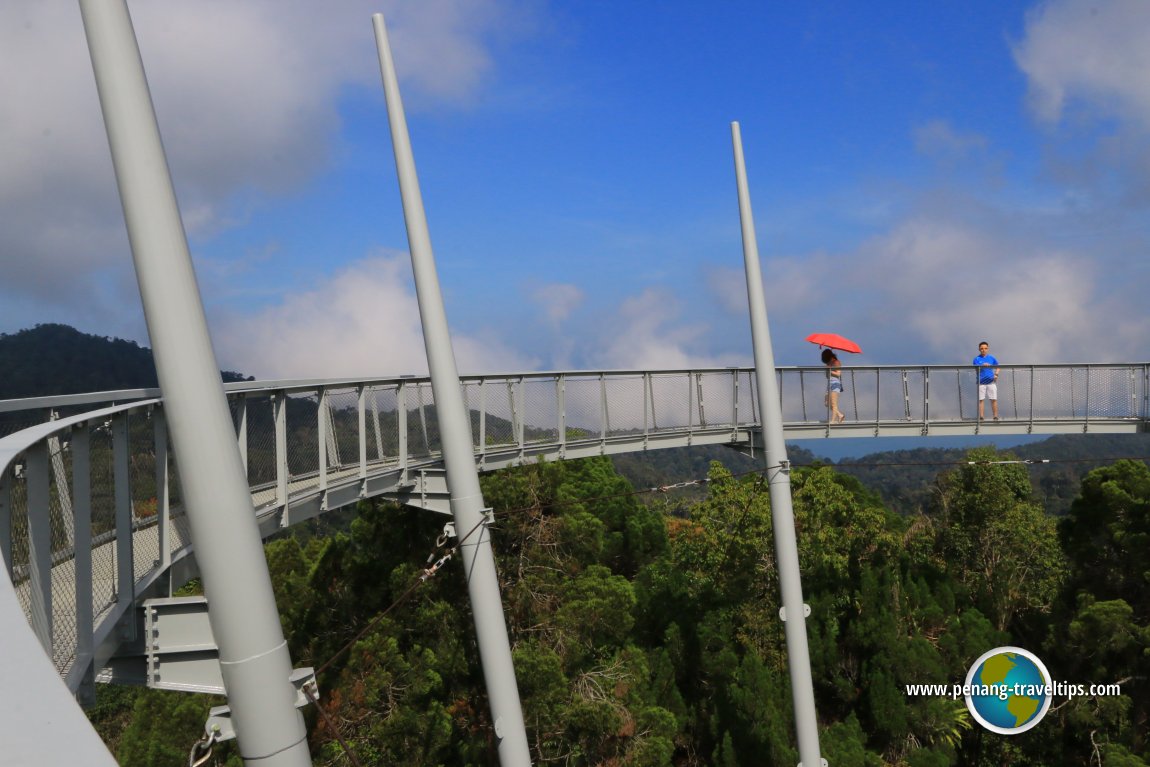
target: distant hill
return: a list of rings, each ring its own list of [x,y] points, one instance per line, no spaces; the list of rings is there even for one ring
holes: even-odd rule
[[[0,334],[0,399],[9,399],[157,386],[157,377],[151,350],[132,341],[87,334],[63,324],[42,324],[11,334]],[[226,371],[221,374],[225,382],[251,380],[238,373]]]
[[[1091,470],[1111,463],[1120,458],[1150,458],[1150,434],[1092,435],[1061,435],[1001,451],[1020,459],[1037,461],[1029,467],[1034,497],[1051,514],[1064,515],[1079,491],[1081,478]],[[788,456],[795,467],[823,463],[858,478],[863,485],[879,494],[888,508],[905,516],[929,510],[937,477],[962,465],[966,459],[966,448],[922,448],[879,452],[835,462],[793,445],[788,445]],[[737,474],[761,469],[761,459],[753,459],[724,446],[700,446],[657,450],[619,455],[612,458],[617,470],[640,490],[704,478],[711,460],[716,460]],[[689,498],[703,495],[703,488],[691,488],[679,494]]]

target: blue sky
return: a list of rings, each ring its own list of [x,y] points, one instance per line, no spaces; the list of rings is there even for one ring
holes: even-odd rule
[[[1150,208],[1150,2],[924,3],[603,2],[487,0],[315,4],[288,0],[173,0],[130,4],[221,365],[264,378],[399,374],[425,370],[370,15],[386,13],[461,372],[751,364],[729,123],[741,123],[777,363],[817,364],[817,350],[801,339],[812,331],[840,332],[863,345],[857,364],[966,363],[984,337],[1003,363],[1137,361],[1150,358],[1150,318],[1145,308]],[[78,11],[72,0],[7,0],[0,11],[0,333],[52,321],[148,343]]]

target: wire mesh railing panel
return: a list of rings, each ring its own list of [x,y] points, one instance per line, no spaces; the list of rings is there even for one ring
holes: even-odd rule
[[[907,368],[897,370],[881,369],[875,370],[877,419],[881,421],[922,421],[925,416],[926,394],[924,368]]]
[[[737,385],[737,422],[742,427],[757,425],[759,421],[758,414],[759,406],[757,398],[757,381],[753,371],[743,370],[736,373]]]
[[[463,381],[461,385],[466,409],[468,413],[471,429],[472,445],[473,449],[477,449],[484,444],[486,438],[485,397],[485,381]]]
[[[132,413],[129,417],[129,488],[132,523],[136,531],[133,535],[133,571],[137,579],[142,577],[159,563],[158,508],[159,501],[156,480],[156,461],[154,431],[154,424],[150,413]]]
[[[329,470],[335,470],[359,463],[359,395],[357,389],[331,389],[327,391],[328,406],[330,417],[328,464]]]
[[[941,368],[929,370],[928,390],[929,398],[925,405],[928,420],[933,422],[948,421],[973,420],[977,418],[978,387],[976,370],[968,366],[957,368]]]
[[[53,662],[60,673],[65,673],[74,660],[76,643],[76,594],[73,573],[70,566],[74,550],[74,514],[71,499],[71,461],[67,450],[60,444],[59,437],[49,441],[49,518],[51,547],[52,651]]]
[[[1102,367],[1089,369],[1089,399],[1087,406],[1087,416],[1092,417],[1105,417],[1128,418],[1137,417],[1140,388],[1140,378],[1129,367],[1115,368]]]
[[[694,377],[688,373],[671,373],[669,374],[651,374],[647,379],[647,396],[648,412],[651,417],[650,431],[686,429],[697,424],[697,415],[694,411],[694,402],[696,397]]]
[[[1032,373],[1031,392],[1031,416],[1036,419],[1076,418],[1084,413],[1085,383],[1081,376],[1076,376],[1074,369],[1067,367],[1060,368],[1035,368]]]
[[[788,423],[803,422],[819,422],[828,420],[829,408],[828,393],[829,379],[825,368],[799,368],[779,370],[777,377],[780,395],[780,403],[783,421]],[[846,399],[840,396],[840,408],[845,412]],[[758,407],[757,389],[753,403]],[[851,383],[847,375],[844,386]]]
[[[566,376],[563,381],[566,436],[568,441],[598,438],[605,428],[603,421],[602,389],[599,377]]]
[[[696,392],[695,401],[696,416],[695,421],[697,425],[705,427],[732,427],[736,423],[734,383],[737,373],[732,370],[723,372],[701,372],[693,374]]]
[[[398,385],[368,387],[367,393],[366,413],[368,436],[368,448],[367,452],[369,461],[378,460],[388,464],[396,464],[399,460],[399,420]]]
[[[317,392],[287,393],[285,402],[286,412],[287,456],[289,476],[293,478],[317,473],[319,465],[319,397]]]
[[[519,400],[522,404],[523,437],[526,444],[536,444],[555,443],[559,440],[558,423],[558,392],[555,377],[532,377],[521,379]]]
[[[92,566],[94,614],[99,615],[116,602],[117,582],[115,512],[115,490],[113,460],[113,446],[110,425],[96,424],[89,434],[91,497]]]
[[[511,379],[501,378],[489,378],[467,385],[467,394],[474,433],[475,446],[488,447],[503,447],[517,444],[518,423],[521,416],[515,385]]]
[[[606,395],[602,426],[606,437],[627,435],[644,432],[650,432],[666,427],[656,419],[659,401],[651,401],[649,390],[645,395],[646,381],[644,375],[617,374],[607,376],[603,381]],[[670,410],[666,415],[670,418]]]
[[[271,394],[260,393],[251,395],[237,395],[246,398],[246,452],[248,485],[253,488],[263,488],[275,484],[277,477],[275,402]]]
[[[30,592],[25,584],[28,579],[28,565],[30,559],[28,513],[28,493],[26,467],[25,463],[17,462],[14,468],[10,486],[10,498],[11,510],[9,536],[11,547],[8,565],[13,575],[13,584],[25,587],[16,589],[18,599],[26,615],[30,615],[31,609]]]
[[[436,456],[441,453],[442,448],[435,408],[434,395],[430,381],[418,381],[407,384],[405,388],[407,415],[407,429],[408,451],[410,459]]]

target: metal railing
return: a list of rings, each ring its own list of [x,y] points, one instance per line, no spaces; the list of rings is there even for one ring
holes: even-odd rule
[[[191,549],[161,401],[154,389],[122,392],[0,401],[0,550],[29,624],[73,692],[92,680],[93,671],[120,639],[119,620]],[[256,511],[266,533],[301,518],[289,513],[293,503],[312,502],[314,514],[411,485],[415,474],[438,465],[441,449],[430,382],[425,376],[366,380],[286,381],[225,385]],[[573,457],[693,444],[752,443],[759,422],[753,369],[726,368],[698,370],[556,372],[464,377],[461,382],[470,413],[476,461],[483,470],[512,465],[540,456]],[[849,420],[842,426],[827,425],[826,368],[781,368],[777,371],[787,436],[854,436],[889,433],[946,433],[948,427],[975,433],[989,424],[977,420],[977,371],[971,366],[842,367],[844,389],[838,404]],[[1002,365],[998,384],[1000,423],[991,425],[1005,433],[1143,429],[1148,414],[1148,365]]]

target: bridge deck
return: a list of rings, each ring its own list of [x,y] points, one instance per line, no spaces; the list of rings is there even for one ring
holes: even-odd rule
[[[158,391],[139,391],[0,402],[0,416],[27,428],[0,439],[0,546],[25,617],[71,691],[78,691],[124,639],[122,618],[140,599],[161,594],[194,572],[191,544],[168,440]],[[252,487],[253,506],[264,535],[363,498],[384,497],[437,512],[449,512],[430,383],[426,378],[227,385],[240,449]],[[471,413],[477,466],[482,472],[532,462],[698,445],[726,444],[752,453],[761,448],[753,370],[732,368],[719,370],[548,373],[466,378],[462,383]],[[1147,365],[1082,365],[1002,367],[1000,421],[977,420],[976,382],[973,368],[845,368],[847,389],[839,403],[849,420],[833,427],[825,421],[825,370],[796,368],[778,371],[787,439],[1142,432],[1147,424]]]

